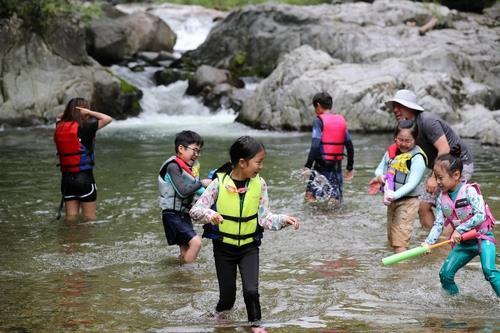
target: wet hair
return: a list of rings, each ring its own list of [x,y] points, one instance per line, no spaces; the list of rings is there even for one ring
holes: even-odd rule
[[[182,146],[187,147],[191,144],[196,144],[200,146],[200,148],[203,147],[204,142],[201,136],[197,133],[189,130],[185,130],[176,134],[175,139],[175,148],[176,154],[178,151],[178,147],[182,145]]]
[[[216,173],[222,173],[220,172],[229,173],[237,165],[239,160],[243,159],[247,161],[251,159],[257,155],[260,151],[265,150],[264,145],[252,137],[248,136],[242,136],[237,139],[231,146],[229,152],[230,157],[230,161],[226,163],[217,169]]]
[[[327,109],[331,109],[333,104],[332,97],[326,92],[321,92],[314,95],[313,98],[312,102],[314,107],[316,107],[317,104],[320,104],[323,108]]]
[[[450,153],[438,156],[436,159],[436,163],[439,163],[447,172],[451,177],[455,171],[459,171],[461,176],[463,169],[463,163],[460,157],[461,155],[461,148],[459,145],[455,145],[450,148]]]
[[[76,121],[81,126],[84,120],[82,117],[80,111],[75,107],[80,107],[88,109],[91,109],[90,104],[86,99],[79,97],[75,98],[72,98],[67,104],[63,114],[61,118],[61,121]]]
[[[417,140],[418,134],[418,129],[415,122],[412,120],[402,119],[404,120],[399,121],[395,130],[394,134],[394,138],[396,138],[400,131],[404,129],[409,129],[412,136],[415,140]]]

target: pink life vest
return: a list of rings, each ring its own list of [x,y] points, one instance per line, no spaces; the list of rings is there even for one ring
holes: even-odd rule
[[[322,120],[323,126],[321,140],[322,156],[325,161],[339,161],[343,159],[343,154],[345,142],[347,124],[343,115],[328,113],[324,113],[317,116]]]
[[[452,201],[448,193],[443,191],[441,194],[441,200],[442,210],[445,217],[445,227],[450,223],[455,231],[457,226],[464,223],[474,216],[474,213],[471,205],[466,196],[466,191],[468,187],[473,187],[482,199],[482,195],[478,184],[474,183],[463,183],[454,201]],[[481,250],[481,240],[483,239],[491,241],[492,243],[496,243],[495,238],[486,235],[486,233],[492,230],[496,220],[491,211],[488,205],[484,203],[486,216],[484,221],[476,227],[479,251]]]

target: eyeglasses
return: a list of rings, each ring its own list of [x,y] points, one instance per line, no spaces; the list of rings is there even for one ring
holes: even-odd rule
[[[193,153],[194,154],[198,156],[202,155],[201,154],[201,150],[196,148],[194,148],[187,146],[183,146],[187,149],[191,150]]]
[[[225,187],[229,192],[234,193],[240,193],[238,194],[246,193],[248,189],[247,187],[237,188],[236,187],[229,184],[225,184]]]
[[[406,144],[410,144],[416,141],[413,139],[401,139],[397,137],[396,138],[395,140],[399,143]]]

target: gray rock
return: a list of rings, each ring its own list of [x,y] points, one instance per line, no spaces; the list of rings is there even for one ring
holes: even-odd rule
[[[63,24],[60,32],[54,27],[48,27],[47,32],[54,36],[48,37],[25,31],[16,20],[11,20],[2,25],[0,32],[0,68],[2,68],[2,77],[0,93],[0,123],[18,126],[45,123],[53,121],[58,113],[62,112],[67,102],[74,97],[83,97],[91,100],[98,110],[117,118],[124,118],[128,115],[136,115],[141,111],[138,101],[142,94],[138,89],[119,79],[107,70],[103,68],[87,55],[84,47],[85,43],[82,31]],[[106,99],[110,94],[112,98]]]
[[[132,14],[116,18],[104,17],[91,23],[87,30],[88,40],[87,42],[90,55],[96,59],[101,63],[106,64],[116,63],[129,57],[138,52],[149,51],[157,52],[164,51],[172,51],[176,41],[177,36],[165,22],[158,17],[148,13],[140,12],[136,12]]]
[[[236,77],[232,75],[230,71],[222,69],[215,68],[210,66],[203,65],[198,67],[193,76],[189,81],[188,88],[186,92],[188,95],[196,95],[204,91],[208,92],[212,90],[216,85],[226,83],[232,86],[239,88],[244,88],[244,82]]]
[[[404,59],[392,58],[373,64],[360,64],[344,63],[332,58],[323,51],[315,50],[308,46],[302,46],[283,57],[278,66],[267,78],[260,82],[254,94],[245,101],[236,120],[256,128],[291,130],[309,130],[315,116],[311,103],[312,97],[316,92],[327,91],[332,95],[334,108],[337,112],[344,114],[348,121],[350,130],[363,132],[378,131],[391,131],[395,125],[394,117],[386,107],[384,102],[393,96],[395,91],[402,88],[409,88],[417,93],[419,102],[427,111],[434,112],[456,126],[469,123],[474,114],[467,105],[469,100],[483,100],[483,94],[492,97],[494,89],[486,84],[477,84],[469,79],[462,79],[458,74],[453,76],[453,71],[441,62],[443,72],[437,70],[438,66],[430,60],[420,65],[420,55]],[[461,136],[481,139],[483,143],[497,144],[494,134],[500,125],[491,112],[492,116],[486,117],[488,125],[488,135],[481,135],[479,131],[460,130]],[[423,55],[429,60],[435,57]],[[477,104],[473,110],[480,109]]]
[[[462,137],[474,138],[478,139],[483,143],[493,145],[500,145],[500,125],[498,117],[492,112],[479,104],[473,105],[466,105],[461,109],[462,121],[460,124],[454,126],[454,128],[458,133]]]
[[[243,53],[240,69],[260,73],[264,67],[274,69],[244,104],[237,120],[254,127],[261,128],[301,130],[310,128],[314,115],[309,102],[316,91],[325,90],[332,94],[335,108],[346,116],[352,129],[362,131],[391,130],[394,125],[393,116],[388,113],[383,102],[393,95],[396,90],[407,87],[419,95],[419,103],[452,124],[459,125],[463,122],[465,106],[479,104],[494,111],[500,107],[500,45],[499,41],[500,25],[489,17],[475,14],[461,14],[442,6],[402,1],[377,0],[373,4],[359,3],[331,6],[326,5],[301,8],[281,5],[250,6],[232,13],[213,30],[204,45],[190,55],[195,63],[199,58],[210,64],[214,53],[219,54],[217,65],[231,67],[231,61],[238,52]],[[440,24],[421,37],[417,28],[433,16],[438,17]],[[492,135],[479,137],[477,133],[467,137],[476,137],[487,143],[495,144]],[[294,45],[311,45],[299,47],[287,54]],[[491,127],[497,127],[498,123],[493,116]]]

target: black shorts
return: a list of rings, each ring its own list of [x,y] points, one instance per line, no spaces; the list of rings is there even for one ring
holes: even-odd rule
[[[83,202],[92,202],[96,201],[97,195],[97,190],[95,182],[92,171],[88,170],[89,171],[83,171],[76,173],[63,173],[62,177],[61,186],[61,192],[65,201],[76,200]]]
[[[196,236],[196,232],[194,231],[191,219],[188,214],[184,214],[168,211],[163,211],[162,216],[162,220],[164,228],[166,238],[169,245],[187,245],[192,238]]]

